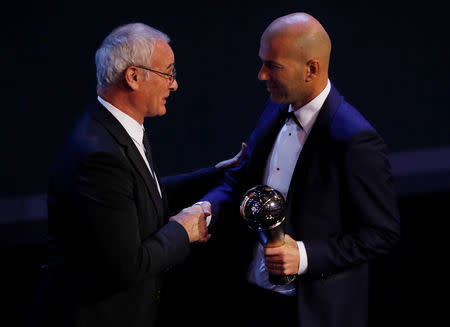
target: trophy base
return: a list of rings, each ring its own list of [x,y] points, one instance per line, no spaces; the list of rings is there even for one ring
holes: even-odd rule
[[[269,282],[276,285],[286,285],[292,282],[296,279],[297,275],[293,274],[289,275],[285,275],[269,274]]]

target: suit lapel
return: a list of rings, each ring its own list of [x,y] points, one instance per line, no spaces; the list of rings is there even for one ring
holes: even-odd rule
[[[164,216],[163,202],[159,194],[155,181],[151,175],[145,162],[135,145],[133,141],[121,124],[109,111],[96,101],[91,111],[94,118],[107,129],[112,136],[124,150],[125,155],[144,180],[158,214],[162,219]]]
[[[313,153],[318,153],[327,154],[329,149],[328,149],[327,145],[330,138],[330,123],[337,110],[342,102],[342,98],[334,87],[331,85],[331,90],[320,111],[300,154],[300,155],[293,173],[290,189],[294,186],[296,181],[298,180],[299,174],[307,172],[307,167],[311,164],[311,160],[314,156]]]
[[[258,127],[252,136],[253,140],[252,144],[255,144],[249,165],[248,172],[250,177],[249,180],[253,183],[260,184],[264,175],[264,171],[270,152],[271,151],[276,138],[285,120],[281,119],[283,111],[288,111],[288,105],[278,104],[270,102],[267,109],[266,109],[259,122]]]
[[[296,164],[292,177],[287,197],[287,206],[286,211],[289,218],[292,207],[299,204],[299,200],[308,189],[308,180],[318,184],[321,181],[326,183],[327,177],[325,174],[328,170],[321,168],[330,162],[326,158],[330,156],[330,152],[334,150],[330,148],[330,123],[337,110],[342,102],[342,98],[335,88],[331,85],[331,90],[320,111],[307,139],[306,140]],[[296,222],[287,221],[287,230],[295,230],[295,226],[290,226]]]

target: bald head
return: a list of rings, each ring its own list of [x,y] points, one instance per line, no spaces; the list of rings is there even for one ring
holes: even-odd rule
[[[320,23],[311,15],[304,13],[294,13],[276,19],[265,30],[261,38],[259,54],[263,65],[259,73],[259,79],[266,82],[268,90],[273,101],[279,103],[290,103],[299,108],[313,99],[326,87],[328,80],[328,70],[331,48],[331,42],[327,33]]]
[[[316,59],[320,60],[322,67],[327,76],[331,47],[331,42],[327,33],[319,21],[312,16],[306,13],[293,13],[276,19],[269,25],[262,35],[262,39],[268,40],[277,39],[282,39],[286,44],[290,44],[285,49],[289,55],[296,56],[306,63],[309,60]]]

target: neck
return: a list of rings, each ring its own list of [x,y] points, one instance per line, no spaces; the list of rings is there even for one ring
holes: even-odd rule
[[[140,114],[136,111],[137,106],[134,102],[132,97],[130,97],[130,94],[118,86],[111,86],[107,88],[98,87],[97,94],[106,101],[135,120],[142,125],[144,121],[144,116]]]
[[[292,103],[293,110],[295,111],[310,102],[315,98],[324,90],[327,85],[328,81],[328,77],[324,80],[320,81],[320,83],[316,83],[313,87],[312,85],[310,90],[301,101],[295,102],[297,103]]]

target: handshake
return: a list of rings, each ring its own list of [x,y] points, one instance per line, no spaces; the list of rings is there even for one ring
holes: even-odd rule
[[[206,218],[211,215],[211,204],[207,201],[199,202],[190,207],[188,207],[180,211],[177,215],[173,216],[168,220],[175,221],[182,225],[186,231],[188,235],[190,242],[207,242],[211,236],[208,232],[207,223]]]

